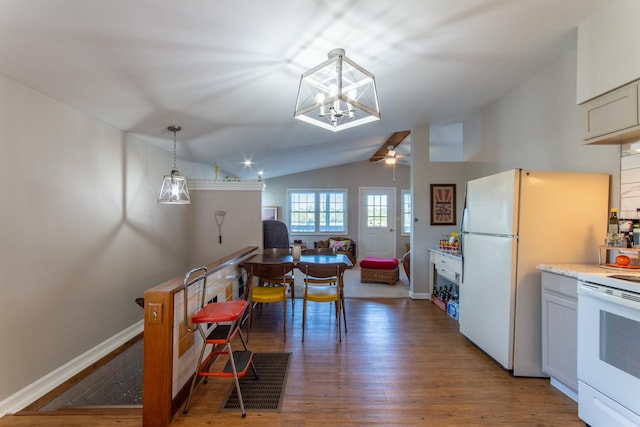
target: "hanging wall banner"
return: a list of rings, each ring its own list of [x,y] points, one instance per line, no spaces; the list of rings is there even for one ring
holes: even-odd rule
[[[456,225],[456,184],[431,184],[430,200],[431,204],[431,225]]]

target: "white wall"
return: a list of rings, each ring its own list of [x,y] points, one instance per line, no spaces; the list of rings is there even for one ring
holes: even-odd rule
[[[0,285],[2,291],[0,315],[0,366],[2,370],[0,385],[0,401],[142,319],[143,311],[133,300],[143,295],[144,290],[183,272],[187,266],[187,236],[188,206],[159,205],[156,201],[163,174],[169,173],[173,155],[132,137],[125,138],[120,131],[0,75],[0,116],[2,164],[0,178],[4,188],[0,213]]]
[[[189,260],[190,268],[206,264],[249,246],[262,246],[262,228],[261,215],[262,185],[255,184],[256,189],[250,190],[235,191],[227,189],[223,190],[191,190],[192,208],[189,217]],[[219,239],[219,232],[215,213],[218,209],[225,212],[221,227],[222,237],[222,244]],[[218,183],[217,186],[223,187],[226,183]],[[236,183],[227,183],[232,187]]]
[[[464,127],[462,122],[458,122],[440,125],[429,125],[429,149],[430,161],[434,162],[438,161],[449,162],[459,162],[463,160]]]
[[[611,174],[610,205],[618,206],[620,195],[620,146],[585,145],[581,138],[580,108],[575,104],[576,72],[576,50],[529,78],[516,88],[481,110],[465,121],[465,138],[464,155],[468,165],[466,169],[467,180],[513,168],[582,172],[597,172]],[[563,213],[568,216],[580,214],[577,206],[576,211]]]
[[[578,48],[577,91],[576,98],[578,103],[582,103],[588,100],[639,78],[640,74],[640,56],[636,54],[637,47],[640,40],[640,27],[637,20],[640,15],[640,2],[636,0],[613,0],[579,25],[578,34]]]
[[[461,162],[430,162],[430,144],[429,125],[425,124],[412,130],[413,137],[412,152],[411,186],[413,197],[413,216],[419,220],[413,224],[411,240],[411,266],[410,297],[418,299],[429,298],[428,288],[429,284],[429,259],[428,248],[437,248],[440,236],[459,230],[464,196],[465,169],[466,165]],[[451,226],[435,225],[430,225],[430,184],[450,184],[456,184],[456,225]]]

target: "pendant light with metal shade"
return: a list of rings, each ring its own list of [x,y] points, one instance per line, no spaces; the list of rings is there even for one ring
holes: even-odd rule
[[[166,128],[174,134],[173,168],[170,175],[164,175],[162,186],[159,194],[158,201],[159,203],[170,204],[190,204],[189,189],[188,191],[187,179],[179,174],[176,165],[176,133],[182,130],[180,126],[173,125]]]

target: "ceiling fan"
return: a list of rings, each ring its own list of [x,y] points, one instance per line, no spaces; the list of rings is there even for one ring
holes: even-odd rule
[[[393,166],[393,181],[395,181],[395,169],[396,163],[400,158],[407,157],[397,154],[396,148],[410,133],[409,129],[404,131],[399,131],[392,134],[388,139],[369,160],[371,162],[378,162],[384,160],[385,164]]]
[[[409,130],[394,132],[376,152],[369,160],[371,162],[378,162],[385,159],[385,163],[390,164],[395,164],[395,160],[401,157],[396,152],[395,148],[410,134]]]

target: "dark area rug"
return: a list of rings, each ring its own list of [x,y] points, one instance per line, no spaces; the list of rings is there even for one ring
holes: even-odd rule
[[[256,381],[251,367],[249,368],[246,375],[239,379],[245,410],[276,411],[280,411],[283,399],[291,353],[255,353],[253,357],[253,361],[259,377]],[[240,406],[234,382],[232,380],[230,391],[220,410],[239,410]]]

